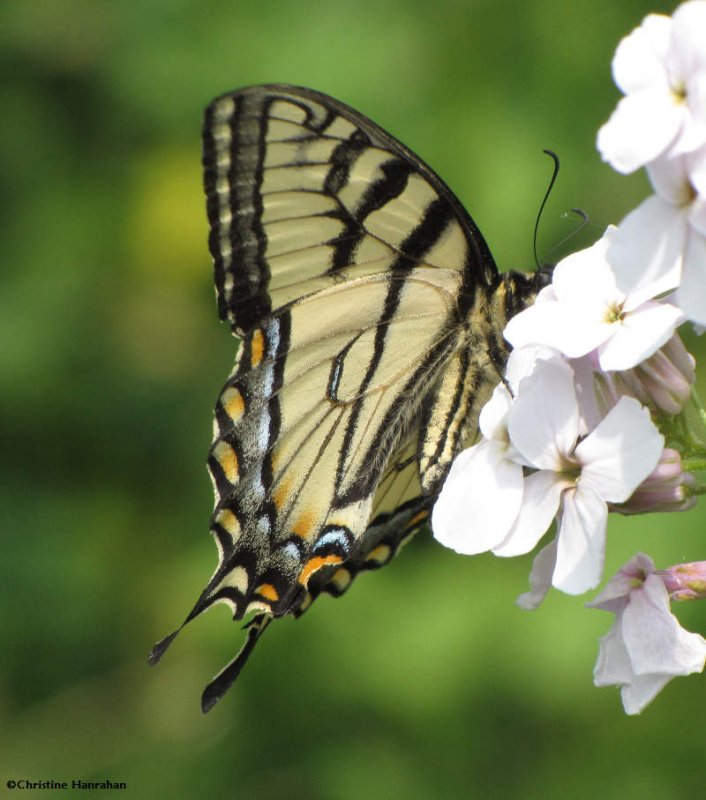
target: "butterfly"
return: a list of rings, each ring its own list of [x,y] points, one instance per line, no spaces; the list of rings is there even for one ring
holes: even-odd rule
[[[220,556],[217,568],[182,626],[218,602],[228,603],[236,620],[248,617],[246,641],[237,656],[205,687],[201,708],[207,712],[231,686],[270,621],[288,614],[299,617],[321,593],[341,596],[359,573],[386,565],[425,522],[455,455],[476,438],[478,413],[499,380],[509,350],[501,334],[508,319],[530,303],[547,280],[546,272],[500,274],[479,230],[454,194],[420,158],[362,114],[321,92],[287,85],[252,86],[218,97],[206,109],[203,130],[204,180],[219,314],[241,341],[232,371],[215,405],[214,437],[207,461],[216,494],[210,527]],[[181,627],[153,647],[149,662],[157,663]]]

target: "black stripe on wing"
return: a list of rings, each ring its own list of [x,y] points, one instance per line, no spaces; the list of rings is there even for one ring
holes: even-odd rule
[[[363,406],[366,401],[365,393],[384,354],[391,323],[396,313],[404,286],[404,280],[395,280],[390,282],[383,310],[376,329],[373,355],[361,383],[344,440],[338,467],[337,485],[343,485],[343,471]],[[421,222],[411,233],[401,247],[402,253],[408,249],[418,252],[420,259],[430,250],[443,234],[451,218],[451,212],[447,204],[440,198],[428,206]],[[361,477],[341,501],[342,504],[352,502],[369,493],[374,474],[373,470],[367,475]],[[430,363],[438,360],[440,353],[431,353],[426,355],[425,362],[414,375],[401,395],[406,396],[409,388],[418,391],[423,383],[424,374],[430,372]],[[392,272],[397,275],[403,274],[413,268],[415,263],[401,254],[394,266]],[[399,409],[393,408],[390,413],[395,417],[399,417]],[[375,447],[380,449],[380,443],[375,441]]]
[[[392,158],[380,166],[384,177],[370,184],[355,211],[355,216],[347,218],[346,227],[335,249],[330,268],[330,273],[343,268],[354,262],[355,250],[366,234],[363,224],[366,217],[375,211],[380,209],[403,192],[412,169],[412,165],[397,158]],[[348,143],[343,143],[342,148]]]

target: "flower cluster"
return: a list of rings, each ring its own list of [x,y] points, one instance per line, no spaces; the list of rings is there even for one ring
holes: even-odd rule
[[[598,147],[604,160],[624,174],[645,166],[655,193],[622,221],[612,254],[624,286],[633,288],[651,283],[661,291],[676,289],[676,302],[688,318],[702,325],[706,322],[706,1],[692,0],[681,5],[671,18],[660,15],[649,15],[642,24],[620,43],[612,64],[615,82],[625,95],[609,120],[598,132]]]
[[[684,409],[692,400],[695,362],[682,343],[676,328],[686,322],[706,326],[706,0],[689,0],[670,17],[651,15],[619,45],[613,63],[614,80],[625,95],[597,137],[600,154],[623,174],[645,166],[655,193],[588,248],[557,263],[551,284],[539,293],[535,304],[509,321],[504,335],[513,347],[504,378],[479,416],[480,441],[455,459],[432,514],[433,535],[443,544],[467,555],[490,550],[499,557],[530,553],[555,522],[556,534],[536,555],[530,577],[530,591],[517,599],[522,608],[536,608],[551,586],[574,595],[596,588],[603,577],[608,512],[628,514],[689,509],[703,491],[688,468],[706,466],[706,449],[690,429]],[[637,714],[673,676],[704,670],[706,639],[683,630],[670,610],[670,601],[706,597],[706,564],[696,562],[658,571],[647,556],[638,555],[629,562],[590,605],[616,613],[615,624],[601,642],[594,683],[621,685],[625,711]]]

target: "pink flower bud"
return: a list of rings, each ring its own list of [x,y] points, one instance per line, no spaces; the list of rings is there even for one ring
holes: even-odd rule
[[[625,503],[611,505],[611,510],[626,515],[659,511],[683,511],[692,508],[696,502],[696,497],[690,496],[688,490],[696,483],[692,473],[684,472],[680,456],[676,450],[665,448],[656,467]]]
[[[657,574],[661,576],[672,600],[693,600],[706,598],[706,561],[700,561],[675,565],[664,570],[658,570]]]
[[[675,334],[663,347],[633,369],[617,373],[611,373],[610,378],[615,382],[615,390],[619,393],[633,396],[645,405],[651,405],[671,415],[679,414],[690,397],[695,375],[695,360],[687,351],[679,335]]]

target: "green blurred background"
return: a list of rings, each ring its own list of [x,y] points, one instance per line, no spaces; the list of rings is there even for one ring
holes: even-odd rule
[[[539,253],[546,261],[589,243],[647,195],[645,176],[620,177],[602,164],[594,148],[595,134],[619,98],[609,73],[615,44],[650,11],[672,12],[673,5],[633,0],[453,1],[155,0],[123,3],[92,0],[5,0],[0,6],[0,201],[1,215],[0,372],[2,547],[0,563],[0,798],[8,778],[127,781],[130,798],[362,798],[667,798],[704,793],[706,686],[701,678],[678,679],[637,719],[624,716],[617,691],[591,686],[597,643],[613,616],[582,607],[586,599],[552,595],[538,612],[523,613],[512,602],[526,588],[531,559],[461,558],[421,534],[388,569],[361,577],[345,599],[323,598],[305,618],[273,625],[230,695],[205,718],[199,710],[200,690],[241,645],[242,633],[222,606],[185,631],[156,670],[145,664],[151,645],[183,619],[215,566],[215,549],[206,531],[213,498],[204,466],[214,400],[231,366],[236,344],[216,319],[200,172],[201,109],[218,93],[255,82],[284,81],[319,88],[358,108],[403,140],[441,174],[469,208],[502,266],[532,268],[532,228],[551,168],[542,147],[558,151],[564,167],[540,228]],[[609,573],[640,548],[665,565],[703,557],[703,511],[683,515],[610,520]],[[687,627],[706,633],[706,608],[696,604],[676,609]],[[590,227],[558,250],[553,245],[576,228],[574,205],[590,214]]]

